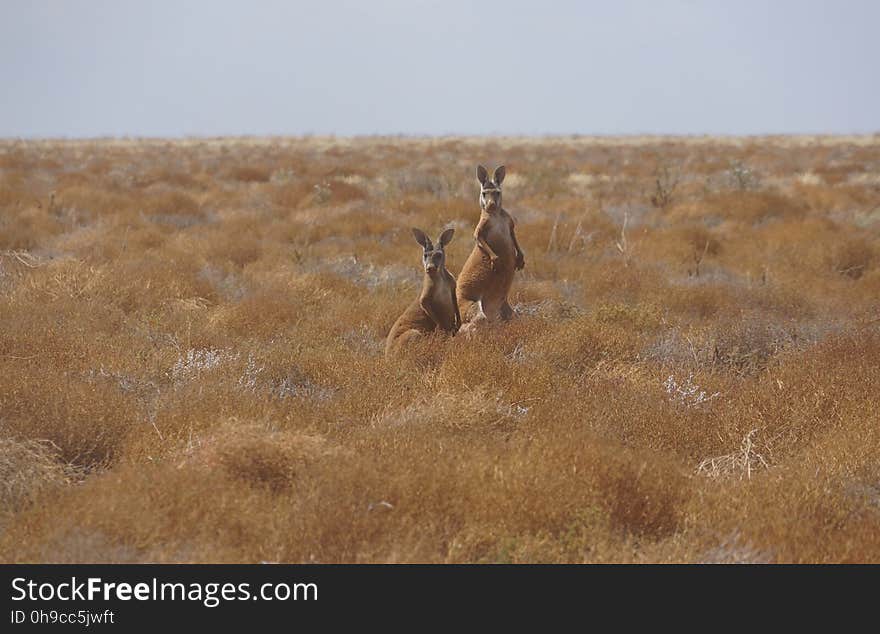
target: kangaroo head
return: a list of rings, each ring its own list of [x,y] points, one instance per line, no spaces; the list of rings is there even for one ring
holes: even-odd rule
[[[496,168],[491,179],[489,178],[487,169],[481,165],[477,166],[477,177],[481,186],[480,201],[481,209],[491,214],[502,207],[501,199],[502,199],[501,185],[504,179],[506,171],[503,165]]]
[[[445,268],[445,246],[451,242],[454,232],[454,228],[449,228],[442,232],[438,239],[436,248],[434,245],[423,231],[416,228],[412,228],[412,232],[415,239],[423,248],[423,264],[425,272],[430,275],[442,270]]]

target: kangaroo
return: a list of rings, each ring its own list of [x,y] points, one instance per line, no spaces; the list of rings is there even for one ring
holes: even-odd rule
[[[524,254],[517,241],[514,228],[514,220],[502,207],[501,185],[505,176],[505,169],[503,165],[496,169],[490,180],[485,166],[479,165],[477,169],[477,178],[481,187],[480,200],[481,216],[474,232],[475,244],[459,275],[457,295],[462,314],[473,322],[483,319],[493,321],[498,319],[509,320],[514,312],[508,301],[508,296],[513,280],[515,270],[522,270],[525,265]],[[482,314],[474,314],[477,302]]]
[[[387,338],[385,355],[389,356],[406,342],[422,335],[438,330],[449,332],[454,336],[461,326],[461,319],[456,296],[456,280],[446,268],[445,259],[445,247],[451,242],[454,232],[452,228],[442,231],[436,249],[429,238],[420,229],[412,228],[414,238],[423,248],[423,257],[424,275],[422,289],[419,296],[404,312],[393,325]]]

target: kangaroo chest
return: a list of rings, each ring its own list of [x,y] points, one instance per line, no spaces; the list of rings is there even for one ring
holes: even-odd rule
[[[451,328],[454,321],[454,308],[452,302],[452,288],[446,279],[440,279],[435,282],[430,293],[430,301],[434,310],[441,321],[441,326],[445,329]]]
[[[440,280],[435,283],[430,296],[432,303],[438,307],[447,308],[451,311],[452,310],[451,299],[452,291],[450,286],[446,280]]]
[[[486,240],[494,252],[500,256],[512,254],[514,249],[509,223],[503,216],[493,216],[487,225],[486,236]]]

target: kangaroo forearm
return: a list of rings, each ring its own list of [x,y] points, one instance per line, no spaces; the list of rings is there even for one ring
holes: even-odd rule
[[[477,243],[478,247],[492,259],[497,258],[497,254],[493,251],[486,240],[481,237],[477,237]]]
[[[486,240],[486,236],[489,226],[486,218],[481,218],[474,232],[474,237],[478,247],[493,260],[497,258],[497,254],[492,249]]]
[[[517,254],[520,256],[524,255],[521,249],[517,239],[515,231],[513,222],[511,222],[510,227],[510,233],[513,244]]]

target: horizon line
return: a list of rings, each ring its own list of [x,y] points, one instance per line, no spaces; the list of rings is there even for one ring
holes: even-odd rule
[[[723,133],[700,132],[696,133],[652,133],[645,132],[623,133],[410,133],[370,133],[348,134],[325,133],[217,134],[183,134],[177,135],[125,134],[117,135],[111,134],[76,136],[57,135],[9,136],[0,136],[0,143],[33,142],[85,142],[142,141],[163,142],[186,141],[247,140],[372,140],[385,139],[408,140],[485,139],[493,140],[508,139],[587,140],[594,139],[607,140],[622,139],[626,140],[641,139],[659,140],[668,139],[715,139],[728,140],[785,138],[789,139],[808,138],[880,138],[880,129],[872,132],[795,132]]]

